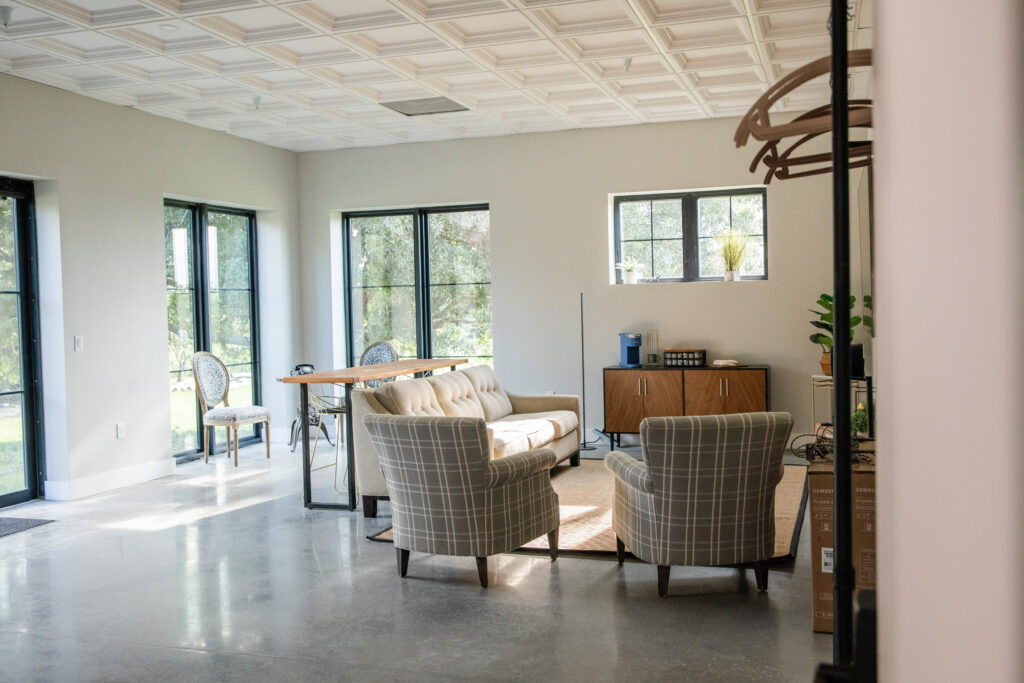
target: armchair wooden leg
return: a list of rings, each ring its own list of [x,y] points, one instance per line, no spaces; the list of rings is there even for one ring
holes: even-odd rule
[[[268,460],[270,457],[270,420],[269,417],[266,421],[265,432],[266,452],[266,456]]]
[[[616,554],[618,563],[620,566],[624,564],[625,556],[625,548],[624,544],[620,538],[616,535]]]
[[[580,455],[578,450],[576,453],[570,456],[569,461],[571,467],[580,467]]]
[[[405,577],[407,573],[410,551],[406,549],[396,548],[396,554],[398,569],[400,577]]]
[[[768,583],[768,563],[765,561],[759,561],[754,564],[756,583],[758,591],[767,591]]]
[[[557,528],[547,534],[549,549],[549,554],[552,561],[557,560],[558,554],[558,545],[559,529]]]
[[[658,596],[664,598],[667,594],[671,567],[666,565],[658,565],[657,569],[658,571]]]
[[[480,583],[482,588],[488,588],[487,557],[477,557],[476,561]]]

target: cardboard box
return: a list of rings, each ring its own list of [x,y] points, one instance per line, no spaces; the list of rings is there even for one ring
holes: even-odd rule
[[[808,478],[811,525],[812,603],[813,631],[823,633],[831,633],[833,629],[833,551],[834,517],[833,513],[834,477],[832,463],[811,463],[808,468]],[[875,474],[873,465],[854,463],[851,474],[852,519],[852,554],[857,588],[875,588],[876,575],[875,540]]]

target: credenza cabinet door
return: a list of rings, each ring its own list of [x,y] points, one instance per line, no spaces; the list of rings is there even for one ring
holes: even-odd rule
[[[683,394],[683,381],[682,372],[669,370],[665,371],[645,371],[643,376],[644,386],[644,417],[679,416],[684,415]]]
[[[724,381],[724,372],[713,370],[690,370],[684,371],[685,405],[685,416],[722,414],[726,411]]]
[[[641,370],[606,370],[604,374],[605,406],[605,430],[614,433],[629,433],[638,432],[640,422],[644,416],[643,381],[645,373]]]
[[[758,412],[766,410],[766,373],[761,370],[731,370],[721,372],[725,379],[725,413],[731,413]]]

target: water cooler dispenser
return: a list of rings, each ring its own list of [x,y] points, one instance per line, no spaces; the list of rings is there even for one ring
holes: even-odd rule
[[[641,346],[641,333],[620,333],[620,361],[619,366],[623,368],[641,368],[642,364],[640,356]]]

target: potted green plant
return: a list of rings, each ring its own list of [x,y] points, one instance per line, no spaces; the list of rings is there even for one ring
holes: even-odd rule
[[[810,336],[810,340],[822,348],[822,356],[820,362],[822,373],[826,375],[831,375],[831,351],[833,344],[833,327],[834,301],[831,295],[822,293],[816,303],[823,311],[807,309],[818,316],[818,320],[810,321],[811,325],[825,332],[815,332]],[[854,329],[863,319],[859,316],[851,316],[849,333],[851,341],[854,336]],[[854,309],[856,297],[851,295],[849,299],[849,308]]]
[[[866,436],[868,429],[868,417],[866,408],[863,403],[858,403],[855,411],[851,416],[851,430],[859,436]]]
[[[616,268],[622,270],[622,279],[624,284],[636,284],[638,279],[642,272],[643,264],[631,258],[627,258],[622,262],[616,264]]]
[[[717,240],[721,250],[725,268],[724,281],[738,281],[741,279],[740,270],[747,243],[747,237],[731,231],[729,233],[718,236]]]

